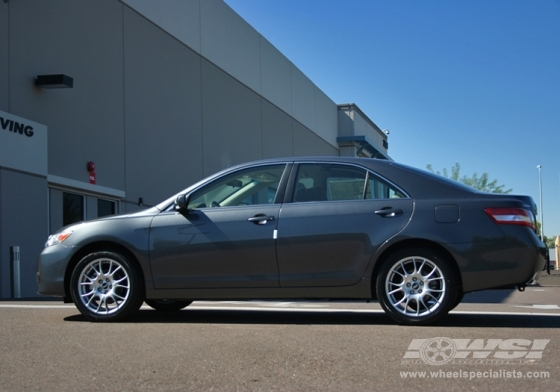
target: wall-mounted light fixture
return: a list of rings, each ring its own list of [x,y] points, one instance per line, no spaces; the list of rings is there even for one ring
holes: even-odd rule
[[[39,87],[50,89],[55,88],[73,88],[73,78],[63,74],[56,74],[54,75],[37,75],[35,81],[35,85]]]

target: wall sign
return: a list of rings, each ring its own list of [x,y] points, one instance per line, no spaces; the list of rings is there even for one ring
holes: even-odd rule
[[[47,176],[48,170],[48,163],[47,126],[6,112],[0,111],[0,167],[5,167],[35,174]]]

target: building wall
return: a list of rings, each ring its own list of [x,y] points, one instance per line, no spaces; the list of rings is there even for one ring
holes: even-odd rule
[[[14,246],[19,246],[21,255],[20,271],[21,281],[21,298],[36,296],[36,274],[37,258],[42,249],[46,239],[48,221],[47,188],[47,180],[43,177],[0,168],[0,287],[0,298],[8,298],[12,297],[13,284],[12,279],[12,268],[10,248]]]
[[[364,154],[373,158],[380,157],[384,159],[390,159],[388,155],[388,137],[389,131],[380,129],[357,105],[350,103],[348,104],[342,104],[338,105],[338,119],[339,151],[341,156],[356,156],[358,151],[367,147]],[[363,141],[367,141],[368,146],[363,146]],[[350,141],[354,138],[354,142]]]
[[[0,168],[0,298],[10,298],[10,246],[21,245],[25,297],[36,293],[35,262],[48,234],[62,226],[62,195],[64,190],[86,194],[86,219],[95,217],[97,196],[109,195],[120,200],[120,212],[137,211],[139,197],[148,205],[153,205],[207,175],[233,164],[260,158],[303,155],[339,155],[337,144],[337,106],[284,56],[220,0],[195,0],[156,2],[149,0],[109,0],[97,1],[51,0],[46,2],[19,0],[0,3],[0,109],[48,127],[48,178]],[[75,85],[68,89],[45,89],[34,86],[35,75],[61,73],[71,76]],[[95,161],[96,183],[90,184],[86,163]]]
[[[293,135],[294,139],[293,154],[295,156],[304,156],[309,155],[314,156],[327,155],[334,155],[338,156],[339,154],[337,149],[329,144],[325,143],[319,136],[314,133],[309,131],[308,129],[298,122],[294,121],[293,124]]]
[[[262,158],[261,105],[261,98],[251,90],[207,61],[203,59],[202,76],[203,85],[202,90],[203,109],[202,107],[204,143],[203,148],[204,153],[203,166],[206,173],[214,172],[241,161]]]
[[[0,84],[0,110],[7,111],[9,110],[8,104],[9,100],[9,62],[7,61],[9,53],[9,15],[7,7],[0,7]]]
[[[136,200],[141,196],[148,205],[156,204],[168,195],[178,192],[182,188],[202,178],[204,174],[202,164],[203,157],[202,100],[201,60],[200,56],[134,11],[125,6],[123,10],[124,16],[124,86],[125,108],[124,113],[125,165],[122,169],[126,177],[126,182],[121,189],[126,189],[127,200]]]
[[[88,174],[85,168],[86,161],[96,161],[101,183],[110,188],[124,189],[123,153],[124,149],[123,72],[123,41],[122,4],[116,1],[80,1],[56,0],[45,2],[38,2],[31,0],[19,0],[0,5],[4,8],[9,7],[10,21],[10,75],[9,104],[11,113],[48,125],[49,132],[49,174],[88,182]],[[33,86],[35,75],[64,73],[74,78],[74,89],[44,89]]]
[[[294,118],[334,147],[337,148],[336,104],[331,100],[279,51],[221,0],[194,0],[155,2],[148,0],[121,0],[126,4],[156,24],[161,28],[231,76]],[[190,22],[200,15],[199,25]],[[185,27],[185,19],[189,27]]]
[[[322,154],[336,153],[336,105],[267,41],[220,0],[157,3],[129,1],[155,19],[159,16],[166,30],[119,1],[81,2],[58,0],[37,3],[30,0],[21,0],[3,5],[3,18],[9,17],[10,54],[9,97],[3,107],[11,113],[49,125],[49,174],[87,183],[86,161],[95,161],[98,185],[127,192],[127,200],[136,201],[141,196],[147,204],[154,204],[167,195],[217,170],[242,161],[279,155],[266,146],[284,146],[292,136],[291,127],[280,130],[281,134],[270,134],[268,115],[271,104],[318,136]],[[74,78],[74,88],[65,90],[47,90],[32,86],[36,74],[64,73]],[[292,149],[279,149],[284,155],[308,154],[306,147],[292,145]],[[165,162],[182,162],[175,170],[160,170]],[[271,143],[263,138],[267,135],[284,143]],[[157,182],[157,187],[145,185]],[[174,12],[177,7],[183,12]]]

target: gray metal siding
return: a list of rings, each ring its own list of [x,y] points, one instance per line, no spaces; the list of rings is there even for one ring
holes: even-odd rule
[[[337,149],[325,141],[316,134],[294,120],[293,123],[293,133],[294,147],[292,155],[296,156],[317,155],[329,155],[338,156],[339,154],[338,149]]]
[[[288,115],[277,107],[266,100],[262,100],[262,123],[263,145],[263,157],[269,158],[276,157],[284,157],[293,155],[294,148],[293,143],[293,119]]]
[[[204,174],[208,175],[234,164],[250,160],[262,158],[261,107],[261,98],[250,89],[212,64],[203,59],[202,64],[203,129],[204,133]]]
[[[98,182],[108,187],[124,189],[123,154],[124,146],[123,127],[123,49],[122,4],[116,1],[93,2],[89,1],[58,1],[38,2],[29,0],[9,1],[10,14],[10,108],[12,113],[47,125],[49,133],[49,173],[86,182],[89,178],[85,163],[91,160],[97,163]],[[42,89],[34,86],[34,77],[39,74],[54,74],[63,73],[74,78],[74,87],[70,89]]]
[[[49,200],[50,210],[49,229],[49,233],[54,233],[63,226],[63,191],[59,189],[49,188]]]
[[[124,52],[125,64],[125,128],[126,148],[124,152],[126,163],[126,194],[128,200],[136,200],[142,196],[146,204],[155,204],[193,182],[202,178],[202,146],[201,63],[200,56],[130,9],[125,8],[125,48]]]
[[[336,114],[337,108],[333,101],[329,98],[288,59],[222,0],[190,0],[162,2],[139,0],[121,0],[126,4],[137,11],[211,62],[306,126],[336,148],[337,144]]]
[[[48,235],[47,226],[47,203],[46,199],[47,179],[32,175],[28,175],[10,170],[0,169],[0,281],[0,297],[9,298],[12,289],[11,280],[11,269],[10,246],[20,246],[21,262],[20,266],[21,274],[21,298],[37,296],[36,274],[37,258],[42,249]]]
[[[0,62],[0,110],[9,111],[9,89],[8,87],[9,81],[9,19],[8,6],[5,4],[0,4],[0,59],[2,59]]]

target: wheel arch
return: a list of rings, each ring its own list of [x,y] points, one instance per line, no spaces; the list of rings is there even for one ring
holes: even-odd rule
[[[429,249],[442,255],[449,263],[459,283],[459,292],[463,293],[463,283],[462,278],[458,264],[451,252],[441,245],[433,241],[422,239],[409,239],[401,241],[392,244],[379,255],[374,266],[371,276],[371,291],[373,298],[376,298],[376,285],[377,277],[384,261],[393,253],[404,249],[421,247]]]
[[[66,268],[64,280],[64,286],[65,298],[71,300],[70,281],[74,270],[79,261],[89,254],[98,251],[113,251],[127,257],[128,260],[135,265],[142,281],[145,282],[145,277],[144,272],[138,259],[130,250],[121,244],[109,241],[97,241],[86,245],[79,249],[72,257]]]

